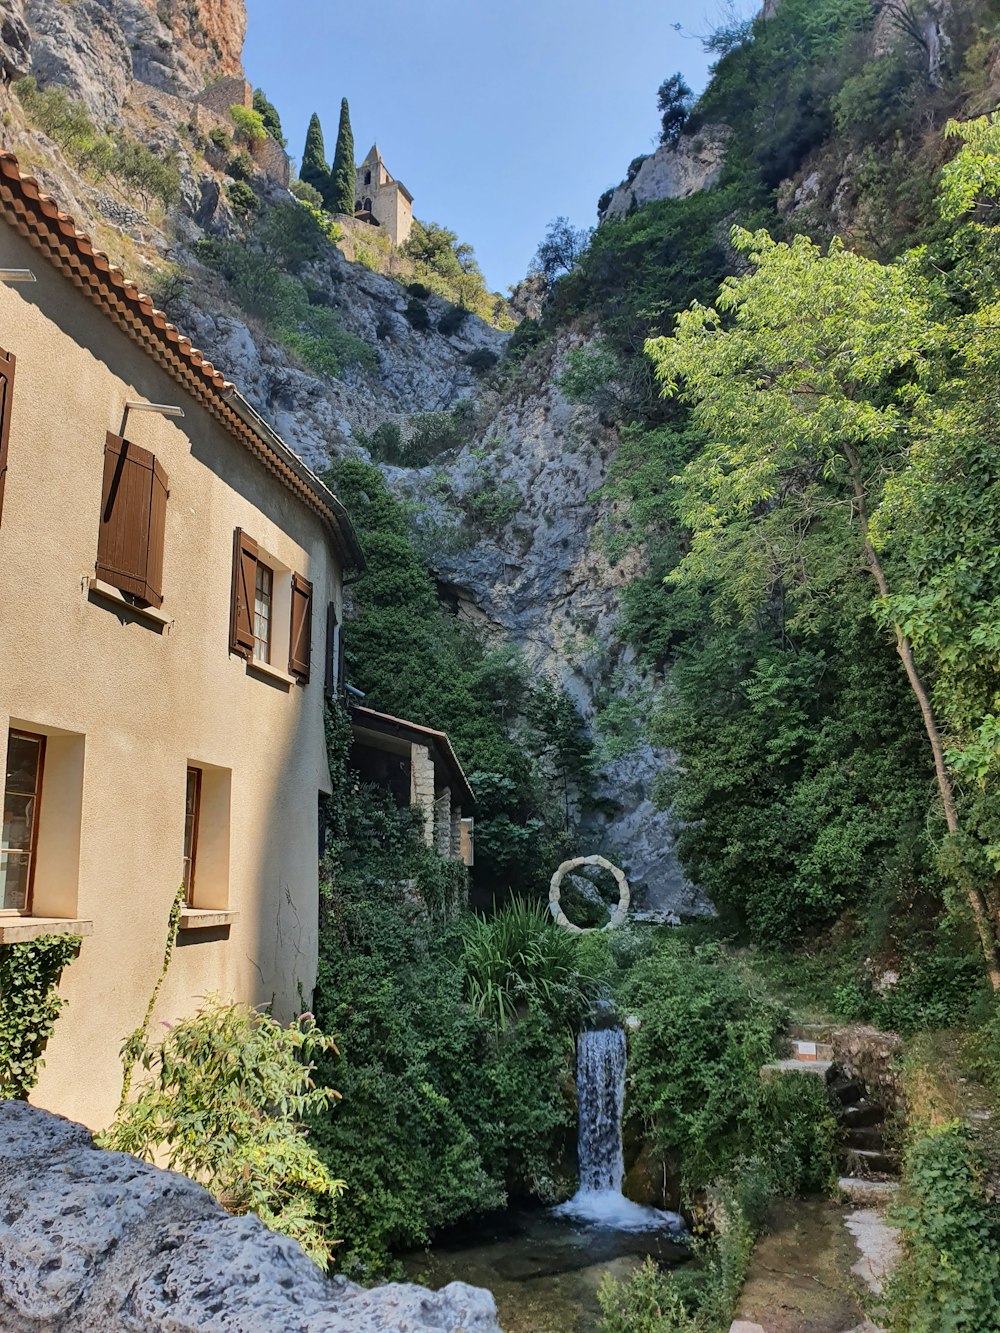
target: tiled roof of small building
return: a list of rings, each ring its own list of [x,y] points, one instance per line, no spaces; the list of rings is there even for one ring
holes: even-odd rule
[[[0,151],[0,214],[27,240],[190,393],[285,486],[328,524],[346,565],[364,568],[364,557],[347,513],[337,498],[307,466],[256,414],[226,377],[168,318],[93,242],[51,196],[42,191],[35,177],[22,174],[15,154]]]
[[[389,715],[359,704],[351,704],[352,721],[371,730],[390,733],[437,750],[445,766],[449,769],[453,784],[461,789],[471,804],[475,799],[473,791],[446,732]]]

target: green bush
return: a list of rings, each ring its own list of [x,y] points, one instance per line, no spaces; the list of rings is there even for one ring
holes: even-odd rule
[[[450,337],[459,332],[468,317],[469,312],[460,306],[451,305],[440,318],[437,326],[438,330],[442,335]]]
[[[896,1209],[903,1251],[901,1260],[887,1287],[886,1298],[893,1333],[938,1333],[942,1330],[960,1330],[964,1333],[993,1333],[1000,1304],[1000,1214],[987,1182],[987,1165],[980,1145],[966,1128],[952,1123],[918,1138],[907,1152],[903,1177],[903,1204]]]
[[[425,303],[414,297],[408,302],[404,312],[405,317],[415,330],[425,331],[431,328],[431,322],[429,312]]]
[[[724,956],[708,945],[691,951],[671,941],[638,963],[621,987],[621,1007],[638,1016],[642,1023],[631,1039],[628,1088],[629,1116],[647,1131],[656,1151],[680,1161],[683,1178],[689,1187],[704,1185],[729,1171],[755,1137],[761,1101],[760,1067],[770,1056],[781,1018],[779,1009],[756,992]]]
[[[465,359],[466,365],[477,375],[482,376],[487,374],[496,367],[499,362],[499,355],[488,348],[478,348],[468,354]]]
[[[144,1045],[139,1059],[150,1077],[133,1100],[121,1108],[114,1124],[101,1135],[101,1146],[161,1162],[204,1184],[233,1214],[256,1213],[267,1226],[295,1238],[322,1267],[331,1259],[331,1237],[318,1219],[320,1209],[329,1224],[333,1219],[333,1202],[342,1192],[344,1183],[326,1171],[300,1122],[330,1107],[339,1094],[326,1087],[315,1087],[310,1077],[314,1059],[337,1048],[318,1029],[310,1013],[285,1028],[260,1010],[209,999],[195,1015],[171,1025],[159,1046]]]
[[[220,152],[225,153],[229,153],[232,147],[232,139],[229,133],[223,128],[219,126],[215,126],[208,132],[208,141]]]
[[[247,182],[253,179],[256,169],[253,159],[248,152],[242,150],[229,158],[226,164],[226,173],[236,181]]]
[[[267,136],[263,115],[257,109],[247,108],[240,104],[235,104],[230,109],[230,117],[234,126],[233,141],[249,146],[264,140]]]
[[[236,180],[226,187],[226,194],[234,211],[240,218],[245,219],[256,211],[258,203],[257,197],[251,186],[242,180]]]
[[[72,935],[52,935],[30,941],[0,946],[0,1098],[26,1100],[44,1063],[42,1053],[66,1000],[57,990],[63,970],[78,955],[81,939]]]

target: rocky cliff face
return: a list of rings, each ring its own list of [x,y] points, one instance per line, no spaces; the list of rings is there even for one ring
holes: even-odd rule
[[[435,1293],[411,1284],[391,1284],[366,1290],[342,1278],[326,1279],[295,1242],[266,1230],[256,1216],[230,1217],[203,1188],[186,1177],[151,1166],[126,1154],[98,1151],[84,1127],[20,1102],[0,1103],[0,1326],[8,1333],[151,1333],[168,1328],[176,1333],[231,1333],[236,1329],[312,1333],[501,1333],[491,1293],[456,1282]]]
[[[601,216],[601,220],[625,216],[631,208],[663,199],[682,198],[710,188],[718,182],[725,160],[725,147],[731,131],[726,126],[713,125],[704,127],[696,134],[682,136],[677,146],[663,146],[641,161],[635,173],[617,186]]]
[[[47,188],[122,262],[134,265],[137,253],[154,269],[170,257],[197,271],[188,296],[174,300],[169,313],[306,460],[321,470],[334,455],[358,451],[364,433],[389,420],[405,425],[414,414],[449,410],[464,398],[488,398],[467,360],[477,350],[501,354],[508,337],[470,315],[452,335],[436,328],[446,303],[428,299],[429,328],[415,329],[405,316],[409,296],[402,287],[330,250],[302,276],[337,311],[342,326],[374,349],[375,369],[350,368],[335,380],[308,373],[231,303],[223,283],[196,265],[189,245],[205,234],[224,234],[232,228],[222,172],[198,157],[176,129],[192,96],[217,74],[237,72],[246,19],[242,0],[203,0],[198,4],[149,0],[0,0],[0,60],[82,100],[97,124],[119,124],[155,149],[175,153],[182,172],[183,202],[162,227],[86,179],[21,116],[13,98],[4,145],[26,150]],[[591,410],[570,405],[554,381],[574,340],[565,337],[490,405],[480,404],[485,424],[467,448],[423,471],[386,470],[394,489],[409,495],[429,526],[462,523],[462,541],[428,546],[444,595],[459,611],[523,650],[530,664],[562,681],[590,721],[614,671],[635,674],[633,665],[613,639],[619,589],[639,572],[637,562],[610,564],[598,540],[607,513],[592,501],[616,449],[616,434]],[[637,899],[661,908],[695,910],[700,903],[675,864],[668,821],[649,801],[650,786],[665,757],[645,750],[608,764],[598,783],[599,806],[581,835],[581,852],[601,851],[624,866],[636,882]],[[683,161],[654,155],[634,183],[643,200],[673,186],[685,192],[709,182],[721,159],[721,147],[705,148],[706,138]],[[287,196],[276,185],[256,181],[262,204]],[[453,497],[439,514],[442,470]],[[503,497],[502,513],[491,510],[490,494]],[[638,708],[646,685],[634,678]],[[538,297],[525,286],[526,311]],[[119,253],[109,223],[122,235]]]
[[[29,48],[16,73],[32,73],[42,85],[57,83],[81,101],[99,124],[117,123],[135,81],[180,97],[196,96],[215,77],[242,74],[242,51],[246,30],[245,0],[78,0],[70,5],[60,0],[0,0],[0,33],[7,24],[23,24],[30,34]]]

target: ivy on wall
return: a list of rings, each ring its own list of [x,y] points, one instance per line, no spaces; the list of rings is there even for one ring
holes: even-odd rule
[[[65,1002],[57,988],[64,968],[77,956],[81,943],[80,937],[66,934],[46,936],[30,941],[0,946],[0,1098],[25,1100],[36,1083],[43,1063],[42,1053]]]

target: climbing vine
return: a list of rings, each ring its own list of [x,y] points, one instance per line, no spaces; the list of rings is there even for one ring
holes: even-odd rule
[[[0,947],[0,1098],[26,1100],[43,1065],[42,1052],[54,1029],[56,1021],[66,1001],[56,990],[64,968],[76,957],[81,944],[80,937],[73,935],[53,935]]]
[[[167,936],[161,970],[150,996],[141,1024],[126,1038],[121,1051],[123,1066],[123,1082],[118,1114],[123,1112],[128,1103],[135,1066],[142,1057],[146,1047],[146,1036],[153,1011],[168,970],[176,942],[185,895],[185,890],[182,884],[173,901],[168,919]]]

